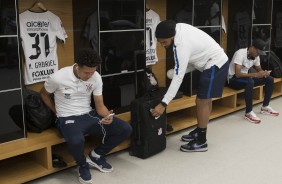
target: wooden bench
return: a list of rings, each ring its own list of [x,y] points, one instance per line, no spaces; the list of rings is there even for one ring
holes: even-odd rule
[[[22,183],[74,166],[75,166],[75,162],[68,152],[66,144],[63,138],[59,134],[57,129],[49,129],[39,134],[35,133],[28,133],[26,138],[6,143],[0,144],[0,183],[3,184],[7,183],[11,184]],[[197,122],[196,117],[196,111],[195,102],[196,96],[186,96],[172,101],[167,108],[167,121],[172,125],[174,130],[168,133],[169,134],[194,126]],[[244,90],[236,90],[226,87],[225,86],[222,98],[213,99],[213,109],[210,118],[213,119],[236,111],[245,108],[244,95]],[[62,156],[67,164],[67,167],[58,169],[52,167],[52,152]],[[264,86],[259,86],[254,88],[254,105],[263,101]],[[280,78],[275,80],[274,91],[272,97],[277,97],[282,95],[282,81]],[[88,153],[93,147],[93,141],[97,143],[100,140],[93,140],[89,137],[86,137],[85,153]],[[126,149],[130,144],[130,140],[128,139],[114,149],[111,153]],[[116,116],[130,123],[130,111],[122,114]]]

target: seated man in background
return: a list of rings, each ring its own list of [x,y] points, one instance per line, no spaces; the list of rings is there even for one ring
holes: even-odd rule
[[[273,90],[274,84],[274,79],[270,75],[270,71],[262,70],[260,63],[260,59],[259,55],[266,55],[261,44],[254,39],[252,46],[245,48],[240,49],[236,51],[233,57],[229,67],[228,77],[229,81],[229,87],[236,89],[245,89],[245,100],[246,106],[245,115],[245,119],[253,123],[260,123],[261,121],[253,111],[253,87],[259,85],[265,85],[265,91],[263,104],[261,108],[261,113],[275,116],[279,116],[279,113],[270,107],[269,104]],[[254,66],[256,71],[255,73],[249,73],[249,69]]]
[[[94,50],[89,48],[89,49],[80,49],[75,60],[76,63],[71,66],[65,67],[54,73],[50,77],[45,83],[40,93],[45,104],[57,115],[58,119],[57,125],[64,138],[67,143],[70,153],[74,158],[78,166],[79,182],[85,184],[92,183],[92,178],[89,169],[89,165],[98,169],[102,172],[111,172],[113,169],[111,165],[107,163],[104,157],[108,153],[115,147],[130,136],[132,129],[129,124],[115,117],[109,116],[107,115],[114,113],[104,105],[102,93],[102,78],[96,69],[102,62],[100,57]],[[84,154],[84,149],[85,137],[86,133],[92,136],[99,136],[103,135],[102,143],[90,152],[86,158]],[[91,103],[92,93],[94,98],[95,108],[92,110]],[[50,99],[50,94],[54,93],[55,103]]]

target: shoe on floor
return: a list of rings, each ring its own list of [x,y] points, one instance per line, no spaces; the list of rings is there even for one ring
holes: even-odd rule
[[[83,184],[91,184],[93,183],[91,175],[89,170],[89,166],[87,162],[85,165],[79,166],[78,167],[79,182]]]
[[[264,106],[266,107],[261,107],[261,111],[259,111],[263,114],[271,115],[274,116],[278,116],[279,114],[280,113],[276,111],[269,106]]]
[[[198,131],[197,133],[196,129],[192,131],[188,134],[187,135],[183,135],[181,138],[181,140],[185,142],[189,142],[197,139],[198,135]]]
[[[256,114],[252,111],[250,112],[246,114],[245,114],[244,118],[252,123],[260,123],[261,122],[260,118],[258,118]]]
[[[86,160],[89,164],[91,166],[96,168],[102,172],[111,172],[113,171],[113,167],[109,164],[107,163],[105,158],[101,156],[100,158],[96,157],[93,157],[90,152],[89,154],[86,159]]]
[[[180,147],[180,150],[184,152],[204,152],[208,150],[208,146],[207,142],[203,143],[203,144],[198,142],[197,140],[193,140],[189,142],[190,143],[185,144]]]
[[[63,157],[59,156],[61,155],[56,154],[52,154],[52,164],[54,168],[60,168],[68,166],[67,165],[65,161],[64,163]]]

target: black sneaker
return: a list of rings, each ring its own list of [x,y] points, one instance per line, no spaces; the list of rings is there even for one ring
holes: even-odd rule
[[[65,161],[64,163],[63,157],[59,156],[61,155],[56,154],[52,154],[52,164],[54,168],[60,168],[68,166],[67,165]]]
[[[192,131],[188,134],[187,135],[183,135],[181,138],[181,140],[185,142],[189,142],[197,139],[198,135],[199,135],[197,131],[196,130],[196,129]]]
[[[180,147],[180,150],[186,152],[204,152],[208,150],[208,146],[207,142],[206,142],[202,144],[195,140],[191,141],[189,143],[185,144]]]
[[[89,166],[87,162],[85,165],[79,166],[78,166],[79,182],[83,184],[91,184],[93,183],[91,175],[89,170]]]
[[[96,157],[93,157],[90,152],[89,154],[86,159],[86,160],[89,164],[91,166],[96,168],[102,172],[111,172],[113,171],[113,167],[109,164],[107,163],[105,158],[101,156],[100,158]]]

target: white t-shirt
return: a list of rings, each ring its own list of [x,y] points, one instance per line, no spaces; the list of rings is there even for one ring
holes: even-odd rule
[[[99,73],[95,72],[91,78],[86,81],[82,81],[75,76],[73,72],[73,66],[69,66],[61,69],[55,73],[51,75],[49,79],[44,83],[44,86],[49,93],[54,93],[55,99],[55,104],[57,113],[57,117],[64,117],[76,115],[80,115],[88,113],[92,109],[90,105],[91,101],[91,97],[92,91],[94,96],[102,96],[102,85],[103,87],[102,79]]]
[[[25,57],[25,84],[31,84],[47,80],[51,74],[58,70],[57,46],[56,39],[58,38],[64,42],[67,37],[66,33],[62,25],[60,18],[56,16],[56,15],[49,11],[38,13],[27,10],[19,15],[20,25],[20,34],[22,41],[22,45]]]
[[[158,14],[157,13],[150,9],[150,10],[146,12],[146,65],[150,65],[154,64],[158,61],[157,52],[157,40],[155,36],[155,33],[156,27],[160,21],[160,18]]]
[[[178,23],[176,26],[176,34],[174,38],[174,46],[173,46],[175,65],[174,72],[174,76],[172,80],[169,88],[167,92],[162,101],[168,104],[172,100],[176,94],[181,84],[186,71],[188,65],[200,71],[208,69],[214,65],[218,66],[220,69],[228,60],[228,58],[224,51],[216,41],[206,33],[199,29],[188,24]]]
[[[260,66],[260,57],[256,57],[255,60],[252,60],[247,58],[248,52],[247,48],[242,48],[244,49],[240,49],[234,53],[232,60],[229,66],[228,77],[228,79],[232,78],[235,74],[235,64],[241,65],[241,73],[248,73],[249,69],[254,65],[255,66]]]

